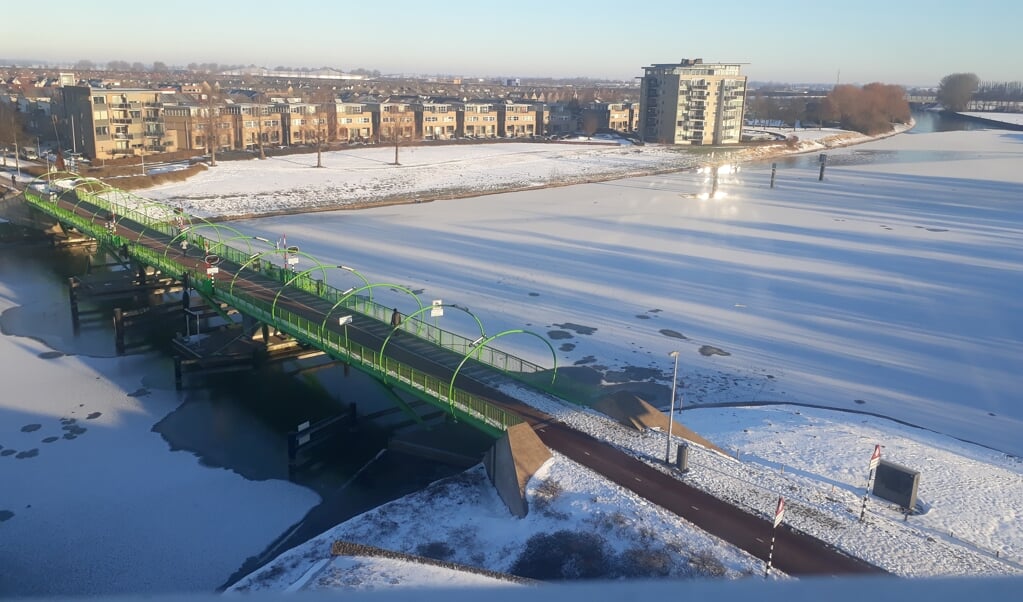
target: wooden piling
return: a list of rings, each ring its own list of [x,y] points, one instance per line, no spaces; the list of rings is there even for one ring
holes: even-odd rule
[[[771,173],[770,186],[773,189],[775,186],[777,163],[772,163]]]
[[[68,279],[68,289],[72,323],[73,329],[76,334],[79,330],[80,325],[77,289],[78,284],[76,279],[73,276]]]
[[[174,358],[174,375],[175,389],[179,391],[182,390],[183,382],[182,376],[182,372],[181,357],[176,355],[175,354]]]
[[[113,313],[113,317],[115,336],[115,344],[117,355],[124,355],[125,351],[125,343],[124,339],[125,335],[124,318],[122,308],[114,308]]]

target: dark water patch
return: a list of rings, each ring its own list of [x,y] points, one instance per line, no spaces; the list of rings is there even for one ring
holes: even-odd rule
[[[535,292],[531,292],[527,294],[532,297],[536,297],[540,296],[540,293]]]
[[[96,411],[98,412],[93,412],[89,414],[86,418],[88,420],[92,420],[97,418],[101,416],[102,414],[103,413]]]
[[[73,433],[65,433],[62,437],[63,439],[68,440],[73,440],[77,438],[77,437],[78,436]]]
[[[591,366],[574,366],[559,369],[559,378],[563,377],[570,380],[586,385],[597,386],[603,381],[603,375],[600,371]]]
[[[567,322],[563,324],[554,324],[555,327],[565,330],[572,331],[580,335],[590,335],[596,332],[597,328]]]
[[[652,368],[635,366],[625,366],[621,370],[613,371],[607,371],[604,375],[604,380],[611,383],[619,383],[643,381],[649,381],[663,378],[663,374],[661,370]]]
[[[932,232],[948,232],[949,230],[950,229],[940,228],[926,228],[927,231]]]
[[[575,361],[572,365],[578,366],[592,364],[597,361],[595,357],[591,355],[589,355]]]
[[[552,330],[547,332],[547,336],[552,340],[561,340],[573,338],[573,335],[569,332],[562,330]]]
[[[25,459],[34,457],[38,456],[39,452],[38,448],[34,448],[29,450],[21,452],[16,455],[16,459]]]
[[[128,397],[136,398],[145,396],[150,394],[150,390],[146,388],[140,388],[136,390],[127,394]]]
[[[76,424],[68,424],[64,426],[63,425],[62,429],[75,436],[81,435],[87,432],[87,429]]]
[[[660,309],[655,309],[657,308],[648,310],[648,313],[659,313],[663,311]]]
[[[4,522],[14,517],[16,515],[12,511],[6,510],[0,510],[0,522]]]
[[[996,414],[992,412],[988,412],[988,415],[992,417],[996,417]]]
[[[700,347],[699,352],[702,355],[707,357],[716,355],[723,356],[730,356],[731,354],[719,348],[712,346],[708,345],[704,345]]]
[[[576,345],[572,343],[564,343],[559,346],[559,350],[563,352],[569,352],[575,349]]]
[[[38,353],[38,357],[42,359],[53,359],[69,355],[59,351],[48,351],[46,352]]]
[[[637,319],[646,320],[650,319],[650,316],[645,314],[639,314],[635,316]]]
[[[861,405],[863,405],[867,402],[864,400],[860,399],[856,399],[855,398],[854,403]]]
[[[75,418],[71,418],[65,417],[67,418],[61,418],[60,421],[62,425],[66,426],[75,424],[78,420]],[[85,405],[81,403],[79,407],[83,407]]]
[[[18,453],[13,449],[8,448],[1,451],[0,452],[0,456],[4,457],[12,455],[16,453]]]
[[[669,329],[660,329],[659,333],[667,337],[683,340],[688,340],[688,337],[676,331]]]
[[[56,436],[50,436],[43,439],[42,440],[43,443],[51,443],[56,441],[60,438]]]
[[[29,424],[21,427],[20,431],[25,433],[32,432],[38,430],[43,426],[40,424],[35,423]]]

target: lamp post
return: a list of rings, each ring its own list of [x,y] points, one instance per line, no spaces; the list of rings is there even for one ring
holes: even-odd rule
[[[674,367],[670,407],[668,419],[669,423],[667,433],[665,464],[670,463],[670,455],[673,420],[674,408],[676,393],[678,362],[679,352],[676,350],[669,353],[669,357],[674,357]]]

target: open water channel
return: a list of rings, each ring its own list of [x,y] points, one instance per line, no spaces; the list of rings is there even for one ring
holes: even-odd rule
[[[459,472],[460,468],[396,452],[380,453],[393,435],[423,428],[411,425],[376,382],[353,369],[347,377],[338,365],[314,370],[309,363],[286,362],[254,372],[231,373],[223,376],[187,380],[180,406],[153,426],[173,450],[193,453],[206,467],[229,469],[250,480],[288,479],[287,433],[305,420],[313,421],[339,414],[355,402],[360,419],[357,425],[322,450],[314,464],[296,477],[295,482],[314,490],[324,500],[299,523],[231,575],[223,575],[225,586],[286,550],[357,514],[422,488],[434,480]],[[2,244],[0,255],[0,276],[8,288],[39,301],[15,306],[0,314],[0,330],[6,335],[29,337],[45,343],[56,354],[113,357],[116,353],[111,315],[113,307],[131,308],[127,300],[80,302],[83,317],[77,333],[72,324],[67,289],[68,277],[85,274],[91,260],[97,265],[105,261],[91,248],[58,249],[39,241]],[[170,338],[186,327],[172,320],[159,327],[129,336],[129,353],[147,353],[152,359],[139,376],[144,390],[175,390]],[[457,429],[458,453],[480,457],[492,441],[467,426],[444,424],[445,434]]]

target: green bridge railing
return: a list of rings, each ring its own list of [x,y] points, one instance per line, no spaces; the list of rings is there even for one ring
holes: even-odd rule
[[[374,377],[471,421],[484,430],[496,434],[515,424],[522,422],[521,418],[461,389],[452,389],[449,381],[440,379],[350,340],[344,333],[322,327],[324,322],[316,322],[260,299],[214,284],[203,271],[188,268],[174,260],[175,254],[165,249],[161,252],[137,242],[141,237],[132,239],[112,233],[104,224],[95,222],[96,215],[87,218],[59,206],[50,196],[50,187],[37,186],[38,180],[26,189],[25,197],[35,207],[113,249],[125,249],[135,260],[170,275],[188,275],[194,288],[209,299],[226,303],[244,313],[327,353],[333,358],[353,364]],[[116,216],[113,221],[130,220],[144,227],[143,233],[151,231],[174,239],[182,234],[173,211],[149,204],[114,203],[103,197],[104,193],[127,194],[101,184],[94,187],[71,187],[78,204],[86,202]],[[260,261],[259,273],[336,303],[344,297],[344,293],[312,278],[300,282],[288,268]],[[192,233],[185,230],[190,244],[204,245],[224,259],[241,266],[252,256],[230,246]],[[345,308],[381,320],[388,319],[390,309],[375,303],[363,296],[353,296],[346,300]],[[448,336],[449,345],[455,337]],[[432,326],[423,322],[424,329]],[[522,360],[523,367],[531,364]]]
[[[69,188],[80,199],[116,215],[118,221],[125,218],[144,226],[144,233],[157,233],[170,237],[164,259],[150,264],[162,270],[169,266],[175,266],[169,273],[181,273],[182,267],[172,260],[168,263],[165,257],[178,251],[170,247],[184,241],[193,249],[203,249],[239,266],[246,266],[254,255],[251,243],[256,237],[244,235],[231,227],[188,215],[167,206],[109,186],[97,180],[79,178],[77,174],[51,172],[38,178],[25,190],[26,198],[32,197],[37,206],[43,204],[47,193],[37,188],[36,183],[66,180],[79,183]],[[472,353],[474,360],[502,371],[515,378],[534,376],[525,380],[533,385],[542,384],[542,379],[534,378],[550,373],[552,383],[557,373],[557,358],[552,348],[553,368],[547,368],[491,346],[476,347],[478,341],[443,329],[425,320],[413,318],[407,330],[430,342],[464,356]],[[322,269],[323,280],[313,278],[314,269],[297,275],[287,266],[279,266],[262,257],[253,268],[285,286],[294,287],[322,298],[345,309],[385,322],[389,320],[392,308],[378,303],[365,295],[353,295],[345,299],[345,292],[326,283],[326,270],[338,267],[321,264],[315,267]],[[217,234],[216,240],[202,235],[197,231],[209,229]],[[197,279],[205,279],[205,274],[193,273]],[[232,246],[246,243],[245,250]],[[233,236],[220,236],[225,229]],[[102,233],[95,238],[103,241]]]

